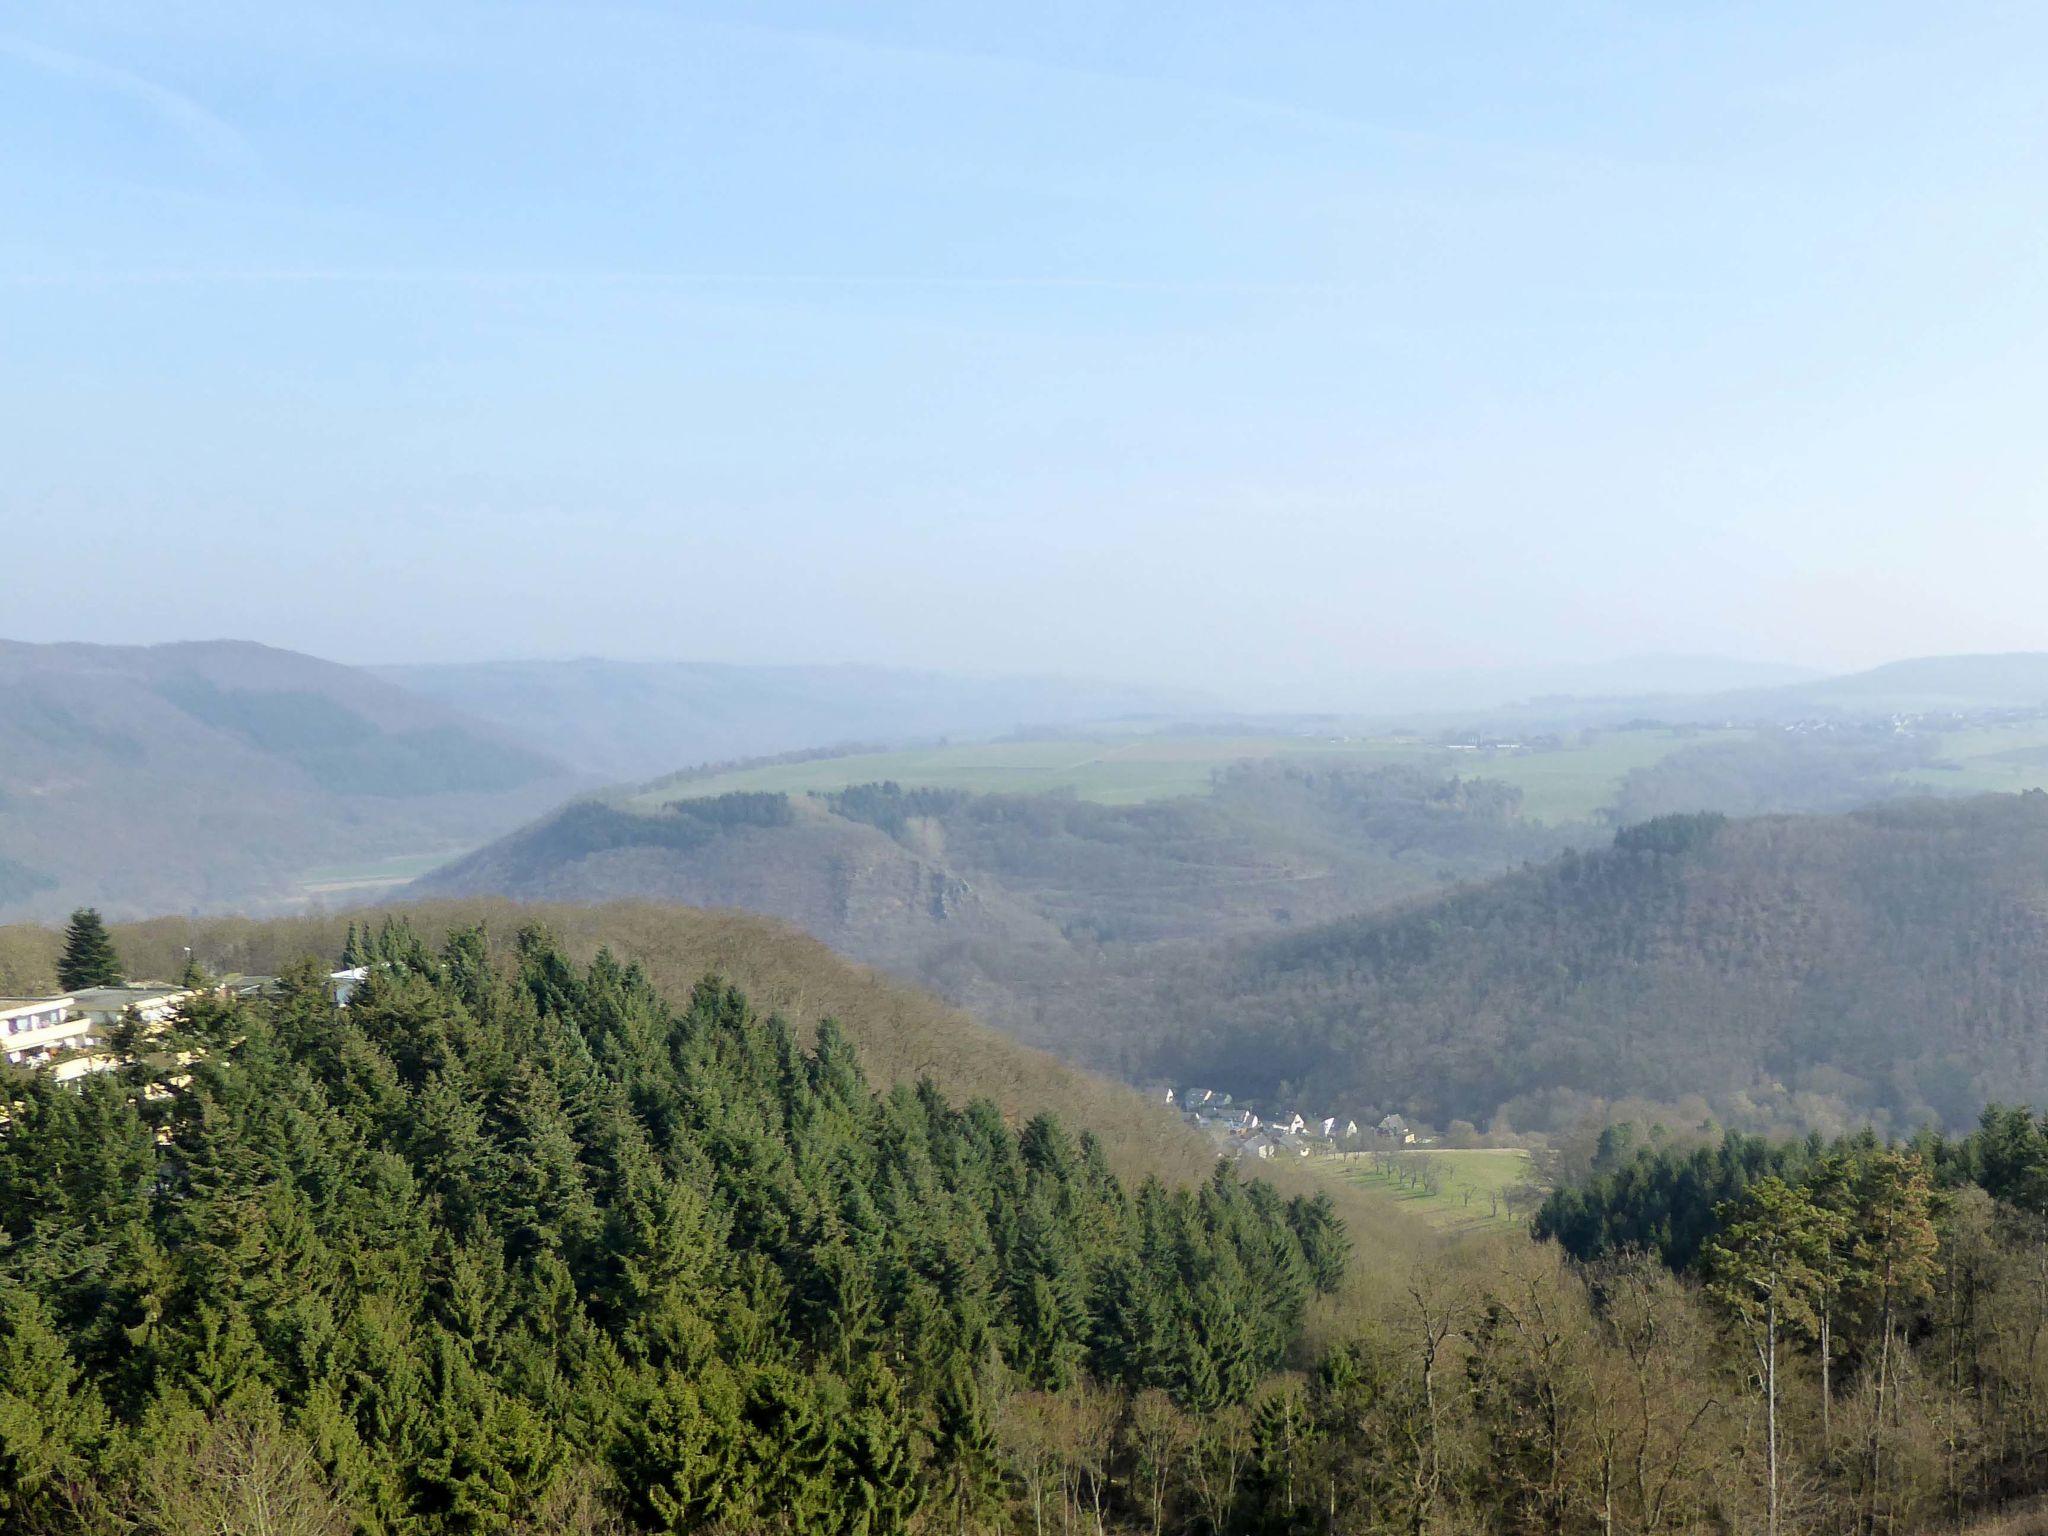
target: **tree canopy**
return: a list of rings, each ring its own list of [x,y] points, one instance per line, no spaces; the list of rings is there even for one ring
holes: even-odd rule
[[[505,968],[474,929],[432,950],[401,923],[350,941],[369,978],[338,1011],[319,963],[305,964],[260,1002],[195,1001],[143,1060],[74,1088],[37,1075],[15,1086],[0,1150],[0,1477],[14,1513],[89,1522],[88,1489],[188,1504],[204,1492],[133,1469],[256,1457],[283,1486],[305,1478],[362,1530],[506,1531],[533,1509],[597,1488],[637,1527],[893,1532],[925,1501],[977,1497],[996,1389],[1067,1393],[1085,1377],[1206,1411],[1244,1402],[1296,1342],[1307,1300],[1342,1271],[1327,1202],[1285,1199],[1222,1168],[1198,1188],[1124,1187],[1092,1138],[1045,1114],[1012,1127],[988,1103],[948,1104],[927,1083],[876,1094],[830,1021],[811,1047],[714,978],[673,1011],[634,966],[571,967],[536,930]]]

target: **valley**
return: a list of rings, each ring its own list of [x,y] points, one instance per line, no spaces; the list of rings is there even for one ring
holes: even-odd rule
[[[580,900],[631,896],[765,911],[946,997],[1015,1036],[1132,1081],[1212,1082],[1270,1110],[1409,1115],[1442,1131],[1454,1121],[1552,1134],[1623,1099],[1753,1129],[1964,1122],[1996,1083],[2048,1089],[2003,993],[2043,964],[2036,928],[2038,798],[1963,794],[1984,781],[2026,785],[2043,717],[1999,690],[2031,687],[2039,669],[1996,658],[1906,670],[1955,691],[1894,695],[1891,674],[1692,702],[1700,717],[1742,700],[1751,718],[1724,726],[1587,722],[1591,704],[1553,701],[1547,730],[1270,734],[1157,730],[831,755],[676,774],[579,803],[417,881],[415,892]],[[1909,716],[1849,713],[1857,697],[1948,706]],[[1715,815],[1692,854],[1655,841]],[[1885,893],[1919,892],[1911,938]]]
[[[2038,1446],[2009,1427],[2040,1409],[2040,1387],[2011,1353],[2048,1335],[2035,1291],[2048,1121],[1997,1109],[1967,1138],[1684,1141],[1610,1125],[1585,1172],[1543,1200],[1526,1151],[1408,1146],[1272,1162],[1222,1160],[1165,1108],[1028,1051],[765,920],[655,906],[539,908],[478,901],[292,920],[162,919],[112,930],[130,971],[196,968],[194,988],[118,1068],[69,1083],[0,1068],[0,1381],[15,1405],[0,1437],[7,1513],[112,1530],[121,1510],[285,1497],[337,1525],[359,1512],[436,1531],[451,1493],[483,1485],[535,1506],[530,1524],[503,1505],[485,1523],[506,1533],[776,1529],[798,1503],[839,1528],[880,1507],[895,1529],[1031,1530],[1035,1507],[1076,1528],[1167,1531],[1521,1529],[1531,1509],[1652,1532],[1669,1496],[1701,1511],[1698,1530],[1756,1528],[1784,1496],[1754,1465],[1759,1446],[1795,1471],[1815,1531],[1870,1507],[1902,1530],[1994,1510],[2036,1487]],[[1783,1222],[1837,1245],[1841,1319],[1819,1347],[1771,1342],[1772,1374],[1752,1370],[1729,1266],[1766,1261]],[[0,929],[0,961],[33,985],[65,960],[52,929]],[[114,1228],[127,1235],[76,1265],[63,1233]],[[163,1310],[137,1337],[120,1322],[143,1289]],[[293,1343],[331,1317],[330,1348],[308,1355]],[[338,1002],[329,967],[354,958],[354,987]],[[1639,1228],[1666,1237],[1652,1253],[1619,1245]],[[1879,1292],[1928,1332],[1871,1310]],[[1911,1362],[1878,1380],[1876,1348]],[[220,991],[206,977],[266,967]],[[1967,1278],[1971,1310],[1942,1310]]]
[[[1787,1349],[1774,1407],[1820,1526],[1860,1501],[1896,1524],[2042,1487],[2008,1428],[2036,1410],[2001,1341],[2048,1336],[2022,1288],[2048,1183],[2040,1118],[1987,1103],[2048,1095],[2032,1001],[2048,989],[2048,795],[2036,790],[2043,711],[1996,700],[1890,715],[1673,705],[1659,717],[1573,700],[1438,721],[1114,721],[850,751],[816,746],[604,788],[490,722],[295,657],[205,652],[100,659],[164,742],[92,737],[108,830],[160,782],[213,819],[176,822],[189,861],[223,838],[265,857],[191,903],[296,916],[193,912],[113,925],[123,974],[166,979],[147,1024],[78,1013],[79,1050],[0,1068],[0,1179],[16,1253],[55,1253],[52,1223],[106,1224],[101,1186],[39,1186],[40,1159],[107,1144],[151,1175],[150,1239],[219,1275],[227,1242],[199,1189],[223,1133],[282,1213],[318,1189],[254,1148],[324,1139],[364,1189],[409,1177],[416,1239],[360,1200],[255,1221],[232,1240],[309,1275],[336,1274],[322,1244],[487,1282],[511,1308],[490,1345],[440,1302],[469,1279],[414,1288],[398,1342],[362,1342],[387,1307],[330,1278],[318,1294],[356,1320],[346,1378],[280,1353],[305,1294],[234,1278],[225,1293],[261,1364],[199,1366],[221,1283],[176,1280],[176,1324],[122,1367],[97,1344],[111,1318],[57,1267],[0,1263],[0,1375],[13,1337],[76,1363],[36,1432],[126,1509],[196,1497],[186,1470],[264,1433],[303,1459],[306,1496],[442,1536],[443,1443],[509,1414],[556,1471],[484,1453],[493,1483],[545,1502],[547,1529],[763,1527],[790,1499],[893,1498],[967,1529],[1009,1530],[1032,1504],[1160,1531],[1305,1530],[1363,1487],[1360,1531],[1523,1528],[1533,1507],[1662,1529],[1655,1499],[1616,1493],[1568,1444],[1622,1447],[1733,1529],[1768,1520],[1776,1494],[1751,1474],[1756,1394],[1721,1271],[1760,1221],[1920,1233],[1897,1304],[1917,1311],[1916,1339],[1845,1311],[1840,1345]],[[691,1278],[657,1315],[613,1266],[698,1210],[744,1287]],[[0,987],[18,1024],[60,1017],[69,947],[52,928],[0,925]],[[470,1374],[400,1442],[352,1381],[452,1358]],[[17,794],[0,812],[17,902],[76,900],[31,862],[57,818]],[[1872,1343],[1936,1363],[1930,1338],[1972,1359],[1970,1386],[1902,1386],[1869,1368]],[[12,726],[40,751],[126,717],[52,712],[46,692]],[[27,1472],[40,1519],[123,1520],[44,1471]],[[330,1454],[310,1408],[257,1409],[277,1387],[344,1410],[362,1449]],[[1503,1477],[1499,1447],[1524,1438],[1559,1454],[1548,1494]],[[1939,1323],[1939,1297],[1968,1277],[2000,1327]],[[630,1341],[631,1357],[591,1375],[565,1340],[596,1332]],[[1820,1450],[1836,1419],[1878,1435],[1876,1468]],[[1431,1422],[1454,1427],[1440,1487],[1406,1451]],[[1938,1477],[1913,1457],[1965,1421],[1975,1448]],[[153,1403],[186,1390],[229,1392],[174,1433]],[[265,832],[264,814],[352,829],[345,845]],[[539,1353],[581,1402],[534,1394],[518,1362]],[[214,761],[296,794],[199,788]],[[1506,1405],[1531,1390],[1558,1403],[1557,1439]],[[1702,1381],[1729,1407],[1708,1421],[1666,1410]],[[1196,1114],[1162,1102],[1162,1085],[1215,1085]],[[163,1447],[148,1476],[111,1457],[114,1443]],[[653,1416],[660,1432],[595,1428],[585,1413]],[[1867,1234],[1830,1260],[1855,1292]],[[730,1486],[692,1480],[705,1434]],[[1440,1359],[1465,1385],[1427,1413]],[[887,1440],[875,1390],[916,1428]]]
[[[2048,450],[2040,431],[2045,7],[971,5],[15,3],[0,36],[0,1410],[0,1536],[2048,1536]]]

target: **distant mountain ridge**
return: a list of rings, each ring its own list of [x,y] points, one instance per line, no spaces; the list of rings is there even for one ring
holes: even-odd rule
[[[1365,668],[1353,683],[1347,709],[1366,715],[1421,712],[1427,714],[1519,709],[1561,700],[1585,702],[1623,698],[1688,697],[1801,685],[1825,679],[1826,672],[1793,664],[1696,655],[1653,655],[1594,662],[1541,665],[1443,668],[1380,672]]]
[[[2048,707],[2048,651],[1929,656],[1898,661],[1860,672],[1810,682],[1779,691],[1782,697],[1833,710],[1877,709],[1905,711],[1951,709]]]
[[[971,677],[947,673],[859,666],[752,666],[712,663],[619,661],[597,659],[408,665],[369,669],[383,679],[492,723],[514,737],[612,782],[645,779],[707,763],[759,757],[844,743],[895,743],[949,736],[988,736],[1035,728],[1056,728],[1206,709],[1212,702],[1190,691],[1048,677]]]
[[[0,642],[0,915],[49,915],[78,903],[99,903],[111,914],[269,906],[292,899],[307,869],[460,849],[573,792],[580,780],[564,764],[458,712],[348,667],[248,642],[228,641],[130,647]]]
[[[1717,722],[1724,720],[1785,721],[1807,718],[1867,719],[1897,714],[1909,715],[2048,708],[2048,652],[1937,655],[1904,659],[1868,669],[1769,685],[1629,696],[1622,700],[1630,709],[1672,721]]]
[[[1420,723],[1482,720],[1527,728],[1606,724],[1645,717],[1674,723],[1783,722],[1813,718],[1865,719],[1891,715],[2048,708],[2048,651],[1913,657],[1856,672],[1830,673],[1788,666],[1681,657],[1558,668],[1455,671],[1400,680],[1399,686],[1382,687],[1363,714]]]

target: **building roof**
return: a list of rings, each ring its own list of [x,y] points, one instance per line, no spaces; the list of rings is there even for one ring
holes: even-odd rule
[[[70,995],[52,995],[48,996],[0,996],[0,1017],[19,1013],[40,1012],[54,1006],[70,1006],[75,1004],[75,998]]]
[[[152,1020],[169,1012],[170,1007],[194,995],[191,989],[155,984],[81,989],[74,995],[79,1012],[105,1023],[135,1008]]]

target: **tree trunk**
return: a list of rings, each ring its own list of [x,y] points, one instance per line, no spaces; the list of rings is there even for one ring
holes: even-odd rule
[[[1779,1465],[1778,1456],[1776,1356],[1776,1308],[1774,1296],[1767,1308],[1766,1315],[1764,1372],[1767,1407],[1767,1445],[1768,1493],[1767,1536],[1779,1536]]]
[[[1819,1339],[1822,1391],[1823,1448],[1831,1444],[1831,1308],[1823,1307],[1820,1313],[1820,1330]]]
[[[1887,1399],[1892,1323],[1891,1297],[1887,1293],[1881,1313],[1880,1347],[1876,1375],[1874,1407],[1868,1445],[1868,1483],[1864,1528],[1868,1536],[1874,1536],[1877,1526],[1877,1512],[1882,1460],[1882,1428]]]

